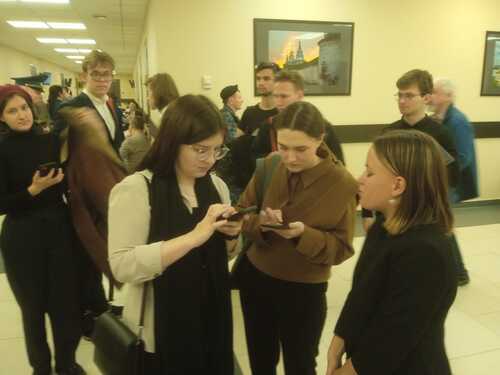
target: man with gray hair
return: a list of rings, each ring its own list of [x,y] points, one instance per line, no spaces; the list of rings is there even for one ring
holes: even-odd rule
[[[447,128],[452,135],[456,144],[458,161],[458,165],[460,172],[458,182],[456,186],[450,190],[450,199],[452,203],[456,203],[466,200],[474,198],[478,196],[478,183],[476,157],[474,142],[474,130],[467,118],[454,104],[455,98],[455,87],[452,81],[448,79],[443,78],[434,80],[434,86],[431,98],[431,107],[434,113],[433,118]],[[456,254],[459,258],[459,285],[466,285],[469,281],[469,276],[463,264],[462,258],[455,237],[453,237],[455,243],[454,245]]]

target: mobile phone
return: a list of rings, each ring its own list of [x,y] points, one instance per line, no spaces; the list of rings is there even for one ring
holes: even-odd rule
[[[271,229],[277,229],[281,230],[282,229],[290,229],[290,227],[288,223],[279,223],[277,224],[260,224],[261,227],[263,227]]]
[[[58,173],[59,164],[55,162],[47,162],[49,163],[44,163],[39,165],[38,169],[40,176],[40,177],[44,177],[48,175],[52,169],[54,169],[56,173],[54,174],[57,175]]]
[[[239,209],[237,209],[237,212],[231,216],[227,218],[223,217],[223,215],[220,215],[217,219],[217,221],[222,220],[233,221],[237,221],[241,220],[244,215],[258,211],[258,207],[256,206],[250,206],[250,207]]]
[[[226,219],[229,221],[238,221],[242,219],[244,215],[257,212],[258,211],[258,207],[256,206],[251,206],[249,207],[237,210],[237,212],[231,216]]]

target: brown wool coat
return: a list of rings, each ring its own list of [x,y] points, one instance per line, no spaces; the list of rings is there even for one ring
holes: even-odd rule
[[[107,230],[108,200],[111,189],[127,175],[125,168],[107,139],[105,125],[93,109],[67,109],[66,115],[69,123],[68,136],[68,145],[69,155],[66,171],[69,193],[69,205],[75,230],[82,244],[100,271],[117,284],[112,275],[108,260]]]
[[[243,225],[243,230],[254,242],[247,254],[253,265],[264,273],[281,280],[308,283],[319,283],[329,280],[331,266],[339,264],[354,254],[352,243],[354,231],[356,204],[357,182],[341,163],[326,147],[322,146],[318,153],[323,159],[318,165],[301,173],[300,182],[292,198],[289,191],[288,182],[289,174],[284,164],[280,162],[273,175],[270,185],[264,194],[262,208],[282,209],[285,222],[302,221],[305,225],[305,231],[299,239],[288,240],[273,232],[261,232],[260,227],[260,216],[254,213]],[[242,196],[238,205],[245,207],[256,205],[256,183],[254,175]],[[264,162],[269,165],[270,157]]]

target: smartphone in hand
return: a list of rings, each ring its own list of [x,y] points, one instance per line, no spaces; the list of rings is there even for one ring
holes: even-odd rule
[[[59,164],[55,162],[47,162],[49,163],[40,164],[38,167],[38,169],[40,177],[44,177],[48,175],[53,168],[55,171],[55,175],[59,174],[58,173]]]
[[[272,229],[279,229],[277,230],[286,229],[290,229],[290,227],[288,223],[277,223],[275,224],[260,224],[260,226],[265,228]]]
[[[245,208],[241,209],[237,209],[237,212],[225,219],[222,215],[217,218],[217,220],[218,220],[238,221],[242,220],[243,216],[247,214],[254,213],[258,211],[258,207],[256,206],[252,206]]]

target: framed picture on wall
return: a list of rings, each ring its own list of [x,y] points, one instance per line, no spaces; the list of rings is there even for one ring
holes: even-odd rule
[[[481,96],[500,96],[500,32],[494,31],[487,31],[486,36],[484,56],[482,81],[481,92]]]
[[[354,23],[266,19],[254,19],[254,66],[262,62],[273,62],[279,65],[282,69],[293,70],[299,72],[305,80],[305,95],[350,95],[352,70]]]

